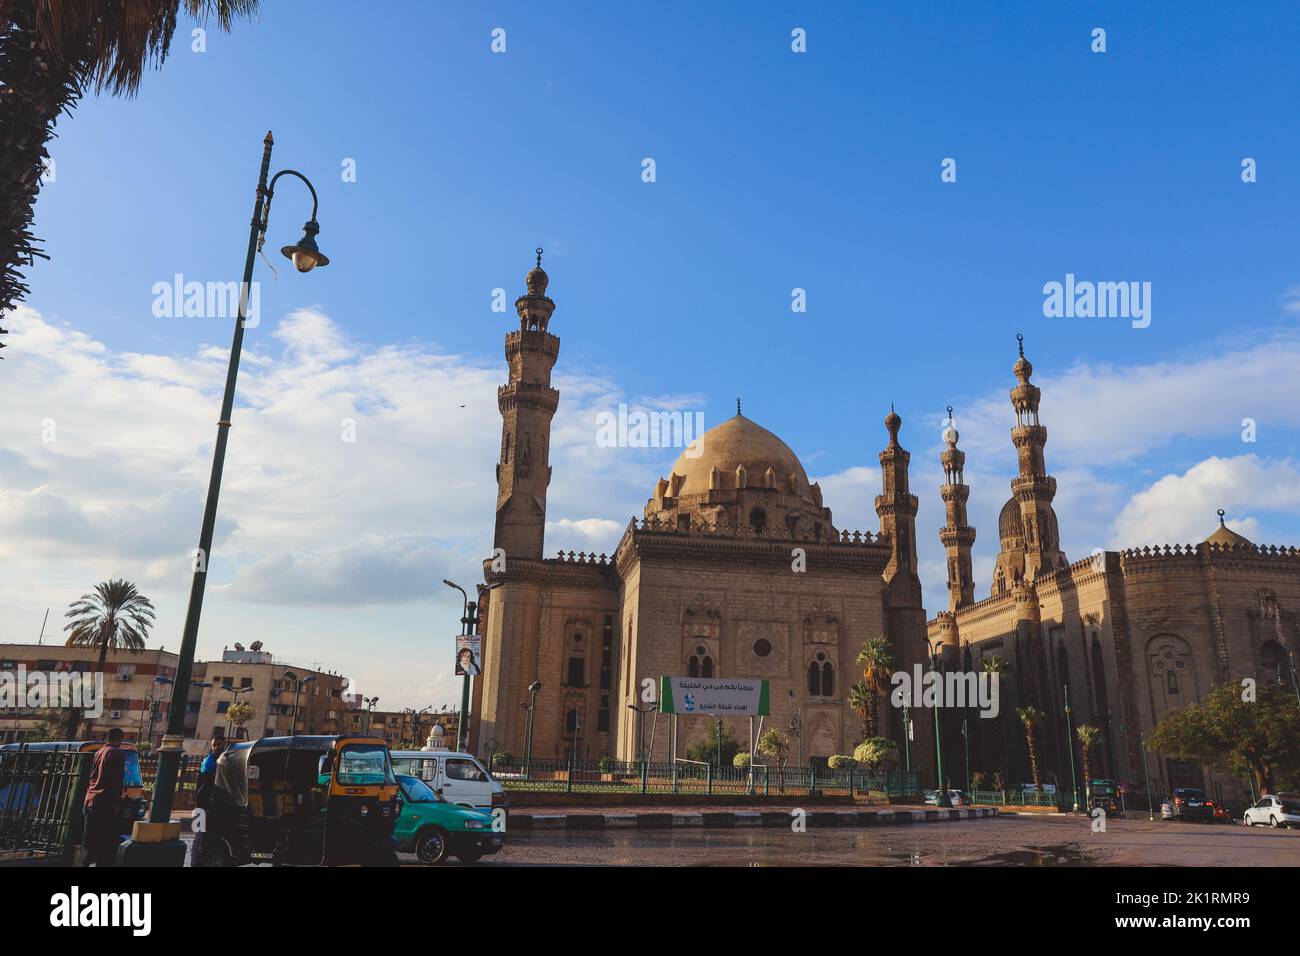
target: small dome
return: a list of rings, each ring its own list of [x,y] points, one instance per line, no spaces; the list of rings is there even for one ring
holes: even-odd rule
[[[1023,538],[1023,527],[1019,505],[1015,498],[1011,498],[1004,505],[1000,512],[998,522],[1000,538],[1004,539],[1012,537]]]
[[[1230,546],[1253,546],[1253,542],[1228,528],[1224,522],[1225,513],[1221,508],[1218,512],[1221,525],[1206,539],[1204,543],[1217,545],[1221,547]]]
[[[673,466],[672,473],[682,478],[676,492],[676,497],[707,493],[710,489],[710,474],[715,467],[724,476],[734,476],[738,467],[743,467],[750,487],[761,487],[769,467],[775,474],[777,488],[783,491],[789,490],[787,483],[790,476],[795,478],[795,493],[803,497],[809,496],[809,482],[804,468],[792,450],[776,435],[741,415],[737,415],[707,431],[681,454]]]
[[[541,261],[543,250],[539,247],[536,251],[536,266],[526,275],[526,285],[529,295],[538,296],[544,296],[550,279],[547,274],[541,267]]]

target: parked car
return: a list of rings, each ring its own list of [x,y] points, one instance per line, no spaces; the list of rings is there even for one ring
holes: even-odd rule
[[[439,751],[394,751],[391,756],[395,772],[416,777],[425,782],[432,790],[440,792],[449,803],[466,807],[490,810],[507,805],[506,795],[502,786],[472,754],[443,750]]]
[[[483,856],[499,852],[504,840],[504,832],[493,829],[493,818],[491,813],[451,804],[419,778],[409,775],[398,775],[397,780],[402,792],[403,805],[394,834],[400,851],[414,853],[422,864],[436,865],[444,862],[448,856],[455,856],[463,863],[474,864]]]
[[[1217,823],[1233,823],[1235,820],[1225,804],[1221,801],[1207,800],[1212,810],[1212,822]]]
[[[973,802],[970,796],[963,791],[950,789],[948,793],[952,807],[966,806],[970,806]],[[937,806],[939,803],[939,790],[925,791],[925,804]]]
[[[1204,822],[1213,822],[1213,805],[1207,798],[1204,790],[1197,788],[1175,788],[1172,794],[1172,817],[1175,821],[1192,820]]]
[[[1266,824],[1275,828],[1300,826],[1300,797],[1289,794],[1273,794],[1262,797],[1259,801],[1244,812],[1242,821],[1245,825],[1250,826]]]

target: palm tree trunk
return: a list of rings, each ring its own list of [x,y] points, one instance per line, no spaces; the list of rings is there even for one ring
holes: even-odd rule
[[[19,267],[32,264],[36,255],[47,259],[29,230],[48,152],[46,147],[59,114],[70,110],[81,95],[80,64],[65,62],[50,52],[36,28],[34,3],[6,4],[7,21],[0,26],[0,104],[0,316],[13,309],[28,291]]]
[[[1040,788],[1040,782],[1038,762],[1033,733],[1031,731],[1026,734],[1027,743],[1031,765],[1031,777],[1036,788]]]

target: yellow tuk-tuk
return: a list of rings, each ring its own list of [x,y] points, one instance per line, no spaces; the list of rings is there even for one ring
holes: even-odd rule
[[[208,807],[195,811],[194,830],[200,842],[198,865],[218,867],[265,860],[278,865],[396,865],[396,842],[392,833],[402,805],[386,742],[378,737],[337,735],[264,738],[232,744],[218,759]]]

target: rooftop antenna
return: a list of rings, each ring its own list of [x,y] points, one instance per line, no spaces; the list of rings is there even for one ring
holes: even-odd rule
[[[42,645],[43,641],[43,635],[46,624],[48,620],[49,608],[47,607],[38,639],[38,646]]]

